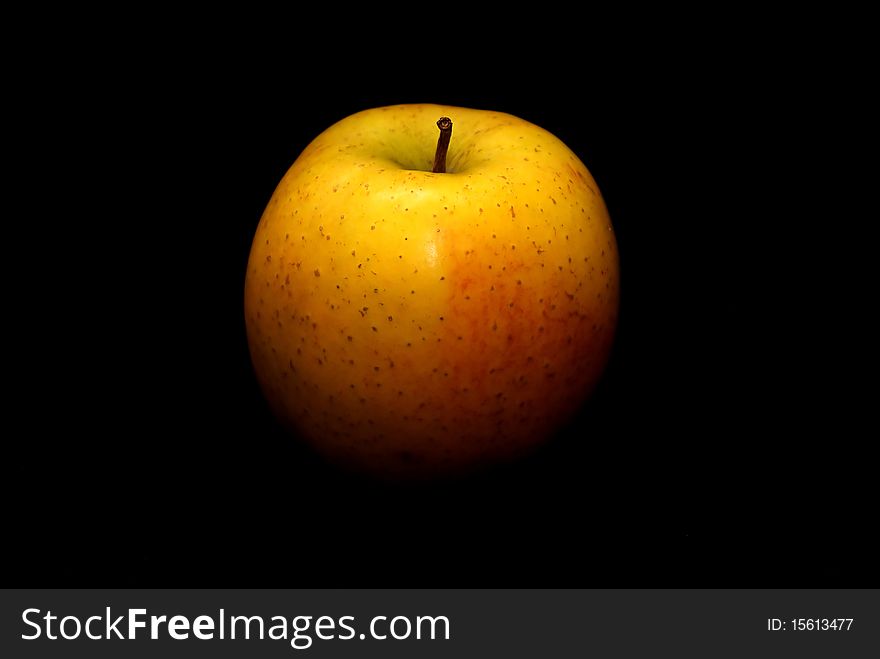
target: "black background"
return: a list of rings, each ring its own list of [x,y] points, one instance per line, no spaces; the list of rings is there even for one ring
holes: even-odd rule
[[[560,22],[512,26],[455,27],[435,56],[437,37],[401,39],[389,28],[352,40],[319,23],[290,26],[297,38],[193,25],[74,42],[52,64],[16,72],[22,118],[15,130],[26,146],[13,179],[26,204],[9,232],[11,360],[19,364],[11,406],[24,420],[8,439],[6,541],[18,557],[6,579],[21,586],[858,586],[878,583],[869,535],[868,463],[840,403],[845,345],[834,332],[846,306],[837,290],[844,275],[828,258],[841,246],[816,229],[834,218],[819,192],[827,184],[809,164],[823,138],[805,140],[803,108],[817,64],[803,48],[768,57],[763,33],[657,32],[647,40],[626,22],[615,37],[596,44],[596,28],[571,28]],[[436,102],[510,112],[552,131],[581,157],[598,182],[611,213],[622,258],[621,318],[613,357],[599,390],[570,426],[539,454],[514,467],[455,482],[415,487],[382,485],[334,472],[282,431],[267,411],[250,368],[242,314],[244,273],[251,237],[276,184],[307,143],[330,124],[360,109],[399,102]]]

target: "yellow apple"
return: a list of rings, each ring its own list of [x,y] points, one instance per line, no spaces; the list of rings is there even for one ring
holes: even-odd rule
[[[254,369],[262,389],[277,416],[333,461],[371,472],[402,477],[445,473],[518,456],[551,436],[593,390],[609,357],[618,311],[619,278],[618,255],[609,214],[594,179],[576,155],[552,134],[526,121],[505,113],[425,104],[376,108],[355,114],[328,128],[305,149],[280,182],[260,221],[250,253],[245,286],[245,322]],[[445,173],[433,173],[440,116],[451,118],[452,128]]]

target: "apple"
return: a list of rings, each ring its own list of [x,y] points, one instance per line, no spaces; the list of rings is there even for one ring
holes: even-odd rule
[[[375,108],[349,116],[327,129],[306,148],[280,182],[260,220],[250,254],[245,283],[245,319],[250,352],[258,382],[277,417],[334,462],[369,472],[397,477],[445,474],[518,456],[552,436],[592,392],[608,360],[618,313],[619,285],[618,251],[608,212],[594,179],[577,156],[552,134],[520,118],[499,112],[421,104]]]

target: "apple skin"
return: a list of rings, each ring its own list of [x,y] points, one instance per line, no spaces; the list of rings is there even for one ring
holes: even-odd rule
[[[334,462],[374,474],[404,478],[442,475],[519,456],[554,434],[592,392],[608,360],[618,313],[619,271],[617,247],[609,215],[594,179],[574,153],[547,131],[510,114],[425,104],[376,108],[352,115],[327,129],[308,146],[281,180],[260,220],[250,253],[245,286],[245,321],[256,378],[277,417]],[[431,173],[440,116],[452,118],[453,130],[445,174]]]

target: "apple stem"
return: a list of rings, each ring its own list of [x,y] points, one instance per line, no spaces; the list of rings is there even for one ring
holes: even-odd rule
[[[452,132],[452,122],[450,118],[444,116],[437,121],[437,125],[440,130],[432,171],[434,173],[446,173],[446,158],[449,144]]]

